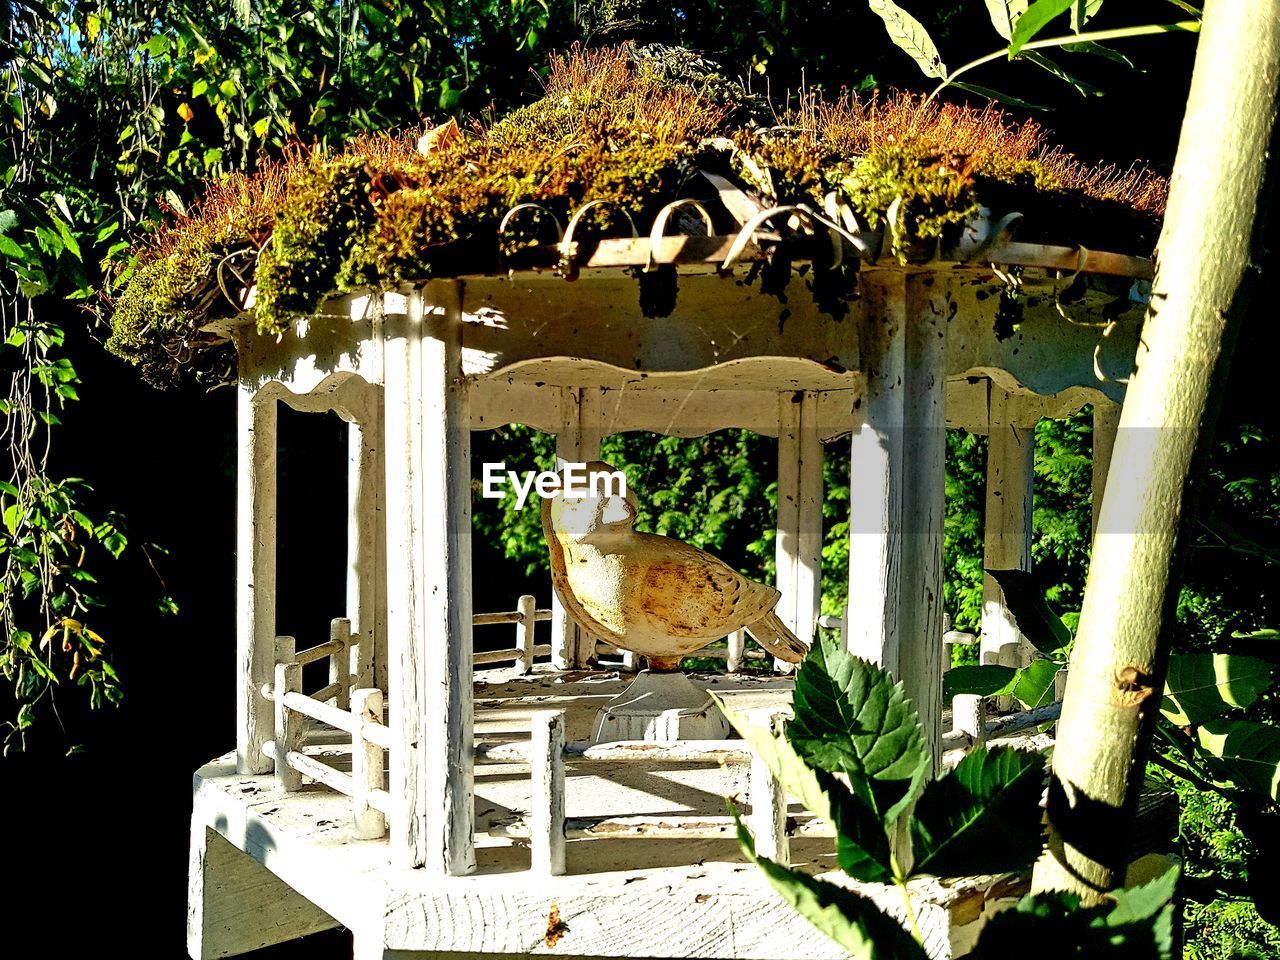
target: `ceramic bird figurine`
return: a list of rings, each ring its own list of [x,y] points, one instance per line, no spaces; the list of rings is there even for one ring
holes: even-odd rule
[[[560,490],[542,501],[542,524],[550,555],[554,589],[572,620],[592,636],[647,657],[653,670],[677,670],[680,658],[742,627],[775,657],[793,663],[801,661],[807,648],[773,612],[782,594],[772,587],[748,579],[717,558],[678,540],[633,530],[638,503],[630,487],[624,496],[595,494],[590,475],[616,473],[609,465],[595,460],[586,464],[587,484],[565,491],[563,472]]]

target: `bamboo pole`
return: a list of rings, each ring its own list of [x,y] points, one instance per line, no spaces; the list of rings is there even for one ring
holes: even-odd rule
[[[1263,195],[1280,81],[1280,21],[1275,0],[1208,0],[1173,174],[1170,200],[1157,252],[1158,269],[1113,452],[1078,633],[1069,672],[1047,804],[1050,829],[1048,848],[1034,871],[1033,890],[1068,890],[1095,904],[1124,879],[1132,823],[1167,665],[1167,645],[1161,641],[1172,621],[1178,581],[1173,569],[1181,519],[1191,514],[1188,484],[1199,443],[1211,439],[1215,405],[1240,317],[1259,276],[1255,213]]]

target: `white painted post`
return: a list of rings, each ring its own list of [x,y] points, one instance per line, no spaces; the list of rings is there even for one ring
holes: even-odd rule
[[[302,775],[288,764],[286,756],[300,745],[303,718],[286,707],[285,694],[301,691],[302,677],[300,664],[293,663],[296,647],[294,637],[282,636],[276,639],[274,647],[275,664],[273,673],[274,741],[274,765],[277,787],[282,792],[291,792],[301,789]]]
[[[539,711],[532,716],[530,760],[531,770],[530,850],[532,873],[544,875],[561,875],[565,873],[565,778],[563,756],[565,737],[563,711]]]
[[[533,669],[535,638],[536,614],[536,598],[531,595],[521,595],[518,601],[518,610],[520,617],[517,627],[517,646],[523,651],[520,659],[516,661],[516,672],[520,674],[530,674]]]
[[[343,645],[341,650],[330,657],[330,674],[329,683],[338,685],[334,704],[340,709],[345,710],[349,708],[350,702],[351,674],[352,659],[351,652],[352,628],[351,621],[345,618],[336,618],[331,621],[330,639]]]
[[[1091,521],[1092,535],[1096,536],[1098,528],[1098,520],[1113,450],[1117,435],[1121,410],[1121,405],[1104,400],[1096,400],[1093,404],[1092,496],[1092,514]]]
[[[599,458],[599,431],[584,429],[583,416],[583,391],[573,388],[562,388],[560,392],[562,427],[556,438],[557,470],[569,462],[585,462]],[[567,670],[582,666],[594,657],[593,640],[586,637],[568,615],[553,589],[551,608],[553,612],[551,623],[552,664],[558,670]]]
[[[382,613],[385,602],[385,537],[380,528],[382,517],[382,488],[384,473],[382,458],[381,414],[377,394],[371,391],[359,419],[349,423],[347,616],[358,641],[352,652],[351,671],[361,687],[385,686],[385,664],[381,664],[382,683],[374,676],[378,650],[385,651],[385,626]]]
[[[458,283],[436,282],[408,296],[406,311],[385,315],[385,404],[387,480],[387,512],[397,520],[387,524],[387,580],[391,713],[397,732],[391,753],[391,853],[396,864],[452,875],[473,871],[473,670],[470,543],[469,420],[467,387],[461,376],[461,319]]]
[[[777,506],[775,548],[776,585],[781,595],[775,611],[779,618],[794,630],[797,600],[796,583],[800,551],[799,538],[800,490],[800,443],[802,390],[779,393],[777,460]]]
[[[984,743],[986,739],[986,700],[982,697],[970,694],[962,694],[954,697],[952,701],[953,720],[952,727],[955,732],[966,734],[975,746]]]
[[[1030,570],[1033,494],[1034,424],[1020,424],[1016,418],[1017,400],[993,383],[990,387],[989,424],[984,531],[984,566],[988,569]],[[1019,668],[1031,663],[1032,649],[1022,636],[1006,605],[1002,591],[993,577],[984,575],[980,662]],[[1015,700],[1008,696],[997,698],[997,709],[1007,711],[1014,708]]]
[[[778,589],[783,595],[776,610],[779,616],[804,642],[812,639],[820,610],[822,527],[822,462],[823,452],[818,423],[818,394],[812,390],[780,393],[778,457],[778,517],[775,549]],[[792,666],[775,659],[775,669],[787,673]]]
[[[789,840],[787,830],[787,796],[780,782],[774,777],[767,764],[757,755],[753,753],[749,775],[749,800],[751,808],[747,820],[753,834],[757,854],[785,866],[790,865]],[[781,718],[775,715],[771,719],[770,724],[775,736],[780,735]]]
[[[741,672],[745,657],[745,645],[746,635],[745,630],[739,629],[728,635],[727,642],[727,650],[726,667],[728,673],[733,674]]]
[[[277,402],[273,396],[260,397],[244,370],[238,387],[237,550],[237,614],[236,737],[237,771],[242,774],[263,774],[271,771],[271,760],[263,755],[263,746],[273,733],[273,707],[261,694],[262,688],[272,682],[275,629],[277,426]]]
[[[945,446],[945,334],[951,305],[944,279],[932,274],[906,276],[897,270],[864,272],[865,305],[860,344],[866,391],[855,405],[856,426],[851,443],[850,548],[847,624],[849,650],[884,666],[900,679],[916,707],[934,757],[940,757],[942,646],[942,530],[945,507],[944,478]]]
[[[383,748],[366,740],[358,733],[353,736],[351,770],[355,829],[357,836],[366,839],[375,839],[384,836],[387,830],[386,819],[380,811],[369,805],[368,798],[371,791],[383,789],[385,771]],[[383,692],[374,688],[360,688],[353,693],[350,709],[358,731],[363,723],[382,723],[384,700]]]

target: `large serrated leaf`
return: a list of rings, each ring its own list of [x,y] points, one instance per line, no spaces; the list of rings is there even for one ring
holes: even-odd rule
[[[1248,707],[1271,686],[1274,667],[1267,661],[1253,657],[1224,654],[1193,653],[1172,655],[1169,663],[1164,700],[1161,709],[1165,717],[1178,726],[1198,725],[1231,709]]]
[[[827,772],[811,768],[784,738],[756,724],[718,699],[719,704],[726,717],[763,761],[787,793],[796,796],[813,815],[832,824],[836,831],[836,856],[841,869],[856,879],[871,882],[889,882],[893,877],[890,845],[884,826],[868,804],[856,796],[839,780]]]
[[[934,43],[921,23],[891,0],[868,0],[868,5],[884,22],[889,36],[893,43],[908,53],[927,76],[946,79],[947,70]]]
[[[916,712],[902,688],[888,672],[841,649],[835,639],[820,636],[797,672],[793,696],[794,719],[787,725],[787,739],[809,765],[834,774],[847,774],[852,790],[886,820],[892,820],[910,800],[931,760]]]
[[[1078,895],[1059,891],[1024,896],[1014,908],[999,912],[984,926],[975,949],[967,955],[971,960],[1004,960],[1027,952],[1027,944],[1034,944],[1041,955],[1099,960],[1170,960],[1173,950],[1173,906],[1171,898],[1178,872],[1176,867],[1145,886],[1128,890],[1111,891],[1112,903],[1088,908],[1081,907]]]
[[[1106,924],[1113,927],[1144,921],[1156,916],[1174,897],[1181,871],[1179,866],[1173,865],[1163,874],[1142,885],[1111,891],[1113,907],[1106,917]]]
[[[1009,614],[1013,617],[1020,632],[1038,650],[1048,656],[1061,656],[1072,640],[1070,631],[1060,618],[1052,612],[1047,603],[1042,589],[1032,574],[1022,570],[986,569],[986,573],[994,578],[1001,589]]]
[[[1044,759],[1038,754],[1006,748],[990,750],[980,747],[969,752],[954,770],[926,786],[915,808],[911,831],[916,872],[945,876],[998,873],[1030,867],[1042,848],[1041,812],[1039,802],[1043,787]]]
[[[1214,758],[1215,773],[1224,779],[1229,779],[1246,788],[1262,794],[1273,800],[1280,800],[1280,731],[1274,727],[1250,721],[1216,718],[1200,726],[1197,734],[1200,747]]]
[[[1023,46],[1030,41],[1051,21],[1073,6],[1079,0],[1036,0],[1018,19],[1013,31],[1009,46],[1009,57],[1016,56]]]
[[[743,850],[763,871],[775,890],[817,929],[829,937],[856,960],[927,960],[927,954],[906,932],[896,920],[881,911],[872,901],[844,888],[756,855],[752,837],[739,820],[737,824],[738,837]]]
[[[1019,18],[1027,9],[1031,0],[985,0],[989,15],[993,26],[999,35],[1007,41],[1011,39],[1013,30]]]

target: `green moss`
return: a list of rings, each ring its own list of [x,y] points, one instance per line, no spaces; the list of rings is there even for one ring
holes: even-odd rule
[[[376,215],[370,198],[371,176],[365,159],[356,155],[329,160],[313,160],[310,174],[292,191],[277,220],[270,244],[263,251],[257,268],[258,302],[255,314],[259,332],[281,333],[297,317],[311,312],[336,288],[338,275],[358,237],[373,224]]]
[[[868,152],[842,181],[841,187],[853,207],[873,227],[884,226],[886,250],[904,262],[923,245],[941,240],[948,227],[961,224],[979,210],[972,176],[964,169],[963,158],[952,156],[918,144],[892,144]],[[897,204],[896,213],[891,219],[890,210]]]
[[[149,380],[168,381],[211,341],[199,331],[213,313],[234,309],[220,295],[216,272],[225,255],[258,250],[256,318],[260,331],[278,334],[333,293],[501,267],[502,257],[550,240],[549,215],[563,225],[586,200],[606,201],[580,224],[575,238],[588,244],[592,237],[647,230],[659,208],[688,190],[689,178],[700,168],[733,175],[765,203],[821,205],[833,190],[871,227],[885,229],[884,252],[903,260],[933,256],[983,204],[997,211],[1021,210],[1039,228],[1089,244],[1098,231],[1128,236],[1135,218],[1155,224],[1155,214],[1137,214],[1120,202],[1086,197],[1147,180],[1095,171],[1091,181],[1061,153],[1036,152],[1038,141],[1014,134],[995,117],[944,108],[924,118],[910,99],[874,106],[812,102],[774,127],[743,126],[741,108],[716,72],[685,51],[659,47],[573,53],[553,63],[545,98],[422,156],[405,137],[363,137],[337,158],[294,154],[256,176],[214,184],[201,207],[146,252],[114,305],[111,350],[145,367]],[[802,239],[760,275],[786,281],[792,254],[812,263],[812,286],[825,311],[838,318],[856,283],[856,262],[824,264],[826,246],[806,247]],[[523,202],[537,203],[545,214],[522,217],[499,237],[498,226],[506,211]],[[971,157],[941,148],[957,129],[969,137]],[[921,135],[916,122],[939,125],[930,136]]]

